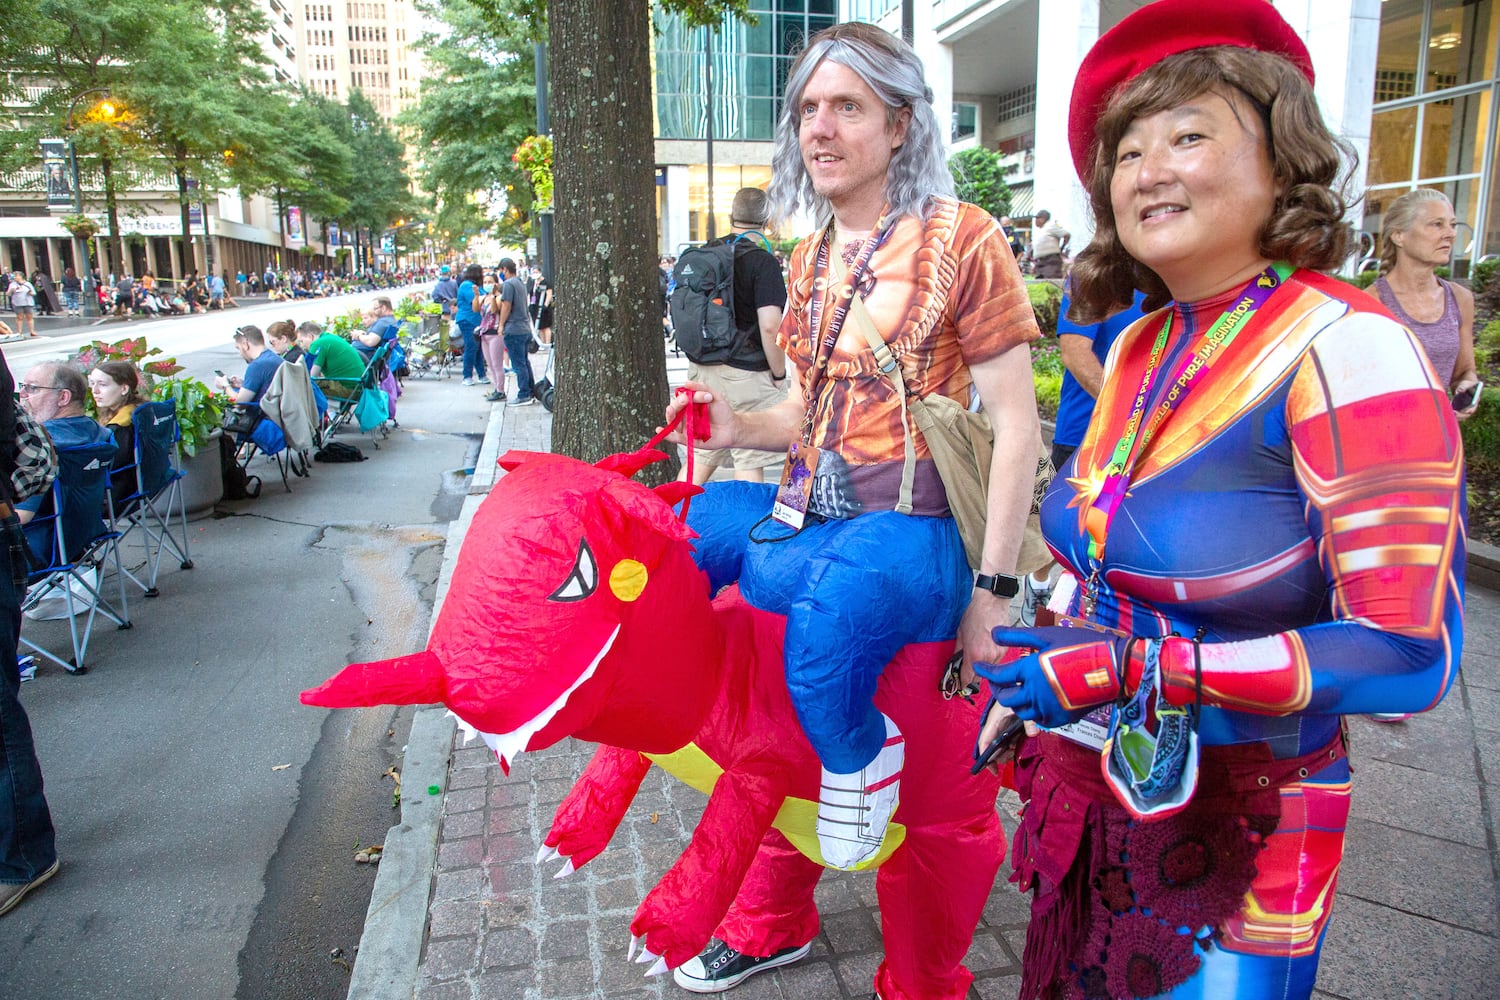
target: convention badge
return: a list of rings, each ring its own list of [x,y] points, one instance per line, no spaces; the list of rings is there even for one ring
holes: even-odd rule
[[[1103,751],[1109,736],[1112,706],[1103,705],[1091,711],[1081,719],[1046,731],[1096,751]]]
[[[809,506],[815,474],[820,453],[816,447],[801,441],[793,441],[789,446],[772,511],[772,519],[797,531],[802,528]]]

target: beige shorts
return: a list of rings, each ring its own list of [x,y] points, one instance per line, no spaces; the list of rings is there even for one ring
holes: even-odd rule
[[[783,402],[787,397],[786,382],[776,383],[768,371],[747,371],[724,365],[700,366],[689,362],[688,379],[707,385],[718,396],[726,400],[736,412],[751,412],[766,409]],[[734,469],[739,471],[766,467],[779,464],[784,456],[773,452],[739,448],[710,450],[698,448],[695,452],[695,461],[718,467],[723,464],[726,454],[732,459]]]

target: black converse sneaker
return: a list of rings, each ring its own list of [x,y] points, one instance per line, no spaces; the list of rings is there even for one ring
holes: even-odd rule
[[[712,939],[702,953],[674,970],[674,981],[684,989],[696,993],[718,993],[734,988],[751,975],[798,961],[807,955],[810,949],[810,943],[786,948],[766,957],[757,957],[744,954],[717,939]]]

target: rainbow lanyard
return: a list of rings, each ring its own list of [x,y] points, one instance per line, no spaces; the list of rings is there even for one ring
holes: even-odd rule
[[[809,445],[823,379],[859,282],[874,252],[888,240],[898,220],[888,219],[883,211],[847,275],[847,288],[835,290],[838,297],[825,334],[820,340],[814,340],[814,353],[810,369],[804,383],[805,410],[802,427],[802,442]],[[833,223],[824,230],[815,259],[810,310],[810,339],[818,338],[827,276],[830,272]]]
[[[1141,426],[1148,400],[1154,391],[1169,338],[1172,315],[1170,311],[1156,338],[1125,428],[1106,469],[1103,483],[1085,515],[1085,527],[1089,536],[1089,557],[1097,564],[1102,560],[1110,525],[1128,491],[1134,469],[1169,417],[1180,407],[1218,353],[1236,338],[1292,272],[1291,265],[1276,262],[1247,283],[1234,306],[1222,314],[1202,338],[1195,352],[1181,363],[1171,384],[1142,431]]]

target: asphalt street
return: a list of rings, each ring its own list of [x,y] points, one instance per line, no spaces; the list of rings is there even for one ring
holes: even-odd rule
[[[401,757],[409,713],[324,713],[301,707],[296,694],[348,662],[410,652],[424,642],[448,522],[456,515],[490,410],[480,390],[449,381],[411,380],[396,410],[401,426],[375,450],[366,434],[347,435],[371,460],[316,468],[287,494],[270,468],[259,500],[222,504],[213,516],[189,524],[194,569],[164,568],[156,600],[130,594],[131,631],[97,626],[87,675],[71,676],[46,664],[21,693],[33,725],[58,835],[61,874],[0,922],[0,995],[9,1000],[344,997],[375,870],[353,862],[355,847],[380,843],[393,820],[393,779],[382,774]],[[321,317],[373,299],[368,294],[158,322],[119,324],[4,346],[18,379],[37,360],[61,356],[90,340],[142,335],[200,376],[243,368],[229,340],[235,325]],[[64,624],[26,622],[23,633],[45,643],[66,643]]]

